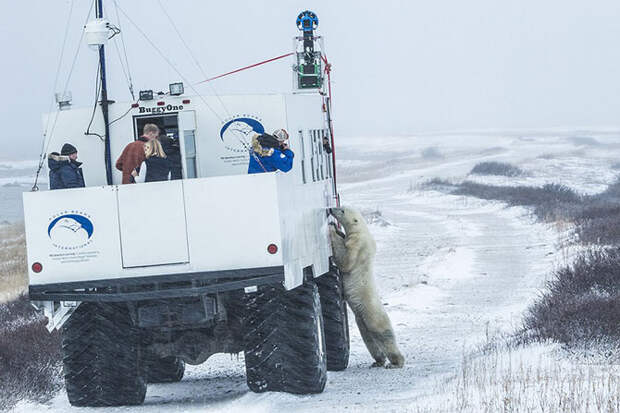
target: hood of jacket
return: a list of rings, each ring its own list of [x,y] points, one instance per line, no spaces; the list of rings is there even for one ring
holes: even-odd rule
[[[61,155],[56,152],[52,152],[48,157],[48,166],[50,170],[57,170],[63,166],[70,165],[79,168],[82,164],[81,162],[73,161],[67,156]]]
[[[251,146],[252,144],[252,150],[258,155],[262,157],[270,156],[274,153],[274,149],[272,148],[263,148],[260,144],[258,140],[258,139],[260,135],[258,134],[253,134]]]
[[[63,166],[68,165],[70,164],[70,160],[69,156],[64,156],[59,154],[55,152],[52,152],[48,157],[48,166],[50,170],[56,170],[62,167]]]

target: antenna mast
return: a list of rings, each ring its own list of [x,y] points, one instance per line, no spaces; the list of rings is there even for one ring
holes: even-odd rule
[[[105,55],[105,46],[101,44],[98,46],[99,50],[99,59],[101,88],[101,104],[105,130],[105,138],[104,142],[105,146],[105,155],[106,179],[108,185],[112,185],[112,174],[111,151],[110,138],[109,117],[108,108],[109,104],[107,90],[106,74]],[[103,19],[103,0],[94,0],[95,2],[96,15],[97,19]]]

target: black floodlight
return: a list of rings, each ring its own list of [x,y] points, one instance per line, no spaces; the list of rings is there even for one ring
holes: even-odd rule
[[[169,89],[170,95],[175,96],[182,95],[184,92],[184,86],[182,82],[177,82],[179,83],[173,83],[169,85]]]
[[[153,100],[153,91],[151,90],[141,90],[139,93],[139,100],[144,100],[142,101],[149,100]]]

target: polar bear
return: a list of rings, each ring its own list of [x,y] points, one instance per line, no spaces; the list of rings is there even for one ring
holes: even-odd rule
[[[330,212],[344,228],[346,235],[330,226],[330,235],[335,263],[342,273],[345,298],[354,314],[359,329],[365,344],[375,361],[372,367],[379,367],[384,365],[387,357],[391,363],[385,367],[390,368],[399,368],[403,366],[405,359],[396,345],[394,332],[389,318],[383,307],[376,289],[373,273],[373,262],[376,250],[376,244],[366,225],[364,218],[359,212],[350,208],[331,208]]]

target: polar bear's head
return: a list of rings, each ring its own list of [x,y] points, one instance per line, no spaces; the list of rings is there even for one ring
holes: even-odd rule
[[[341,207],[337,208],[330,208],[330,212],[336,219],[344,228],[347,234],[359,231],[361,229],[366,228],[366,224],[364,218],[359,211],[353,209],[348,207]]]

